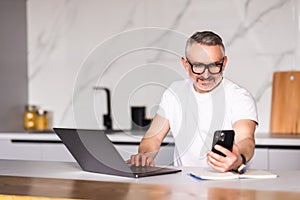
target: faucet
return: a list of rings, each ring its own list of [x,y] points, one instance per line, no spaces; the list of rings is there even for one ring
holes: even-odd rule
[[[112,130],[112,125],[111,108],[111,103],[110,90],[108,88],[104,87],[96,87],[98,86],[94,87],[94,90],[104,90],[106,94],[107,104],[107,114],[104,114],[103,117],[103,123],[106,128],[106,130]]]

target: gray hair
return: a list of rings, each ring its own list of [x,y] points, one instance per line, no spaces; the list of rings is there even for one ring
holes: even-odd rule
[[[221,37],[215,33],[211,31],[203,31],[201,32],[197,32],[192,35],[187,41],[186,44],[185,53],[186,57],[189,50],[192,45],[192,44],[197,43],[204,45],[211,46],[220,45],[222,48],[224,55],[225,53],[225,47],[224,45]]]

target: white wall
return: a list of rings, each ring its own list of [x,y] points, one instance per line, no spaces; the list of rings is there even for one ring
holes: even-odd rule
[[[77,126],[85,128],[102,128],[102,114],[106,112],[104,92],[96,92],[92,90],[93,86],[98,85],[109,87],[112,91],[114,120],[115,128],[130,128],[129,107],[133,105],[147,105],[147,117],[153,116],[157,104],[164,89],[172,81],[186,76],[180,62],[180,57],[183,53],[185,39],[198,30],[213,30],[222,36],[226,44],[229,61],[225,76],[248,89],[256,99],[258,107],[260,124],[258,132],[269,132],[272,75],[274,71],[283,70],[299,70],[299,39],[297,0],[267,0],[263,1],[255,0],[200,0],[196,1],[168,0],[129,0],[125,1],[105,0],[28,0],[28,49],[29,103],[36,104],[54,112],[54,125],[72,127]],[[101,118],[96,121],[89,117],[91,114]]]

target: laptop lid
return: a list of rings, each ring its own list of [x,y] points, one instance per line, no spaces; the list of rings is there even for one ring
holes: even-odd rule
[[[181,171],[181,170],[169,168],[160,168],[156,167],[154,168],[148,167],[141,170],[135,171],[135,168],[126,164],[122,157],[116,149],[103,130],[72,129],[62,128],[54,128],[54,130],[80,166],[84,171],[113,175],[123,176],[128,177],[136,177],[134,178],[149,176],[165,174],[174,173]]]

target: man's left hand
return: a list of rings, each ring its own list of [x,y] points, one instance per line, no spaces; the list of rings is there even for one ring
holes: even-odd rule
[[[210,150],[207,154],[207,161],[210,166],[216,170],[221,172],[225,172],[233,169],[237,169],[243,162],[241,157],[240,154],[238,146],[235,143],[233,146],[232,152],[225,148],[219,145],[217,145],[216,144],[215,149],[221,152],[227,156],[225,157],[211,151]]]

